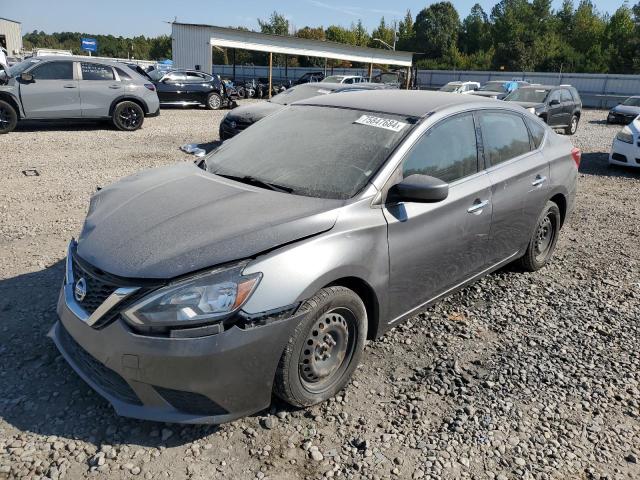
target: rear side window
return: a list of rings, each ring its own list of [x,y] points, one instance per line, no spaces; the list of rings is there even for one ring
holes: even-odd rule
[[[111,66],[103,65],[94,63],[82,62],[81,65],[82,76],[83,80],[114,80],[115,78],[113,70]]]
[[[523,119],[520,115],[501,112],[481,112],[479,116],[480,127],[481,131],[485,156],[491,166],[494,166],[529,152],[531,149],[529,134]]]
[[[54,61],[50,62],[44,63],[36,67],[30,72],[34,77],[35,79],[44,80],[73,80],[73,62],[67,61]]]
[[[561,101],[561,97],[559,89],[551,92],[548,99],[550,103],[555,100],[559,101],[557,102]]]
[[[443,121],[431,128],[417,143],[406,156],[403,162],[402,172],[404,177],[414,174],[430,175],[449,183],[473,174],[477,172],[477,146],[474,121],[472,114],[462,114]]]
[[[118,67],[115,67],[115,68],[120,79],[120,80],[125,81],[131,81],[132,79],[132,77],[127,72],[122,69]]]
[[[526,121],[532,136],[534,143],[535,148],[539,148],[542,143],[544,139],[545,131],[546,131],[545,127],[538,122],[534,120],[527,118]]]

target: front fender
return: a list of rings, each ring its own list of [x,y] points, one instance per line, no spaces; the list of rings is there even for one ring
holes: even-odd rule
[[[332,230],[278,249],[262,256],[259,256],[245,268],[244,274],[262,272],[263,277],[258,287],[243,309],[246,313],[255,314],[293,304],[303,301],[325,286],[347,277],[360,280],[372,289],[378,301],[379,320],[386,318],[387,290],[389,266],[387,236],[387,225],[380,209],[370,207],[370,199],[343,207],[338,220]]]
[[[23,108],[19,98],[19,92],[17,84],[13,86],[11,83],[7,85],[0,85],[0,99],[7,101],[12,104],[18,113],[20,119],[25,117]]]

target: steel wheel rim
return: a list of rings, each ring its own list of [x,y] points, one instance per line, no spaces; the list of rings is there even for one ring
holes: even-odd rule
[[[4,129],[10,125],[10,115],[7,109],[2,107],[0,107],[0,128]]]
[[[571,127],[571,132],[574,133],[576,132],[577,128],[578,121],[576,117],[575,116],[572,120]]]
[[[140,122],[140,116],[138,110],[135,108],[130,106],[126,107],[120,112],[119,117],[124,127],[128,129],[137,127]]]
[[[328,389],[339,379],[350,364],[355,348],[357,333],[355,327],[355,315],[348,308],[337,308],[326,312],[315,321],[306,338],[299,360],[299,374],[301,382],[305,389],[313,393],[319,393]]]
[[[209,98],[209,106],[214,109],[218,109],[220,106],[220,102],[221,104],[220,98],[216,95],[211,95]]]
[[[548,212],[539,224],[536,231],[535,248],[536,260],[542,260],[547,256],[553,244],[555,237],[555,224],[552,212]]]

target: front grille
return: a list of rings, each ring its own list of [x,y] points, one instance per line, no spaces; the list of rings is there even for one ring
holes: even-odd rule
[[[84,278],[86,282],[86,296],[79,304],[87,314],[91,315],[118,287],[118,286],[102,278],[95,272],[82,266],[75,257],[72,262],[74,285],[79,279]]]
[[[627,163],[627,158],[626,156],[619,153],[613,153],[612,155],[612,159],[619,162]]]
[[[205,396],[197,393],[170,389],[157,386],[153,387],[166,401],[179,411],[190,414],[211,416],[214,415],[223,415],[228,413],[228,411]]]
[[[113,396],[120,399],[125,402],[140,405],[142,404],[127,382],[118,374],[94,358],[79,345],[67,331],[61,323],[60,326],[60,337],[61,346],[71,359],[76,366],[103,390]]]

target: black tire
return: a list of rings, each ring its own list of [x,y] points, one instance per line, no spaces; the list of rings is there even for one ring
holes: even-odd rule
[[[221,96],[217,93],[211,93],[207,96],[206,101],[206,108],[210,110],[217,110],[221,108],[222,104],[222,100]]]
[[[558,205],[552,201],[548,201],[545,206],[537,221],[535,229],[524,256],[519,261],[520,266],[525,270],[531,272],[539,270],[548,263],[552,256],[556,246],[561,225],[561,217]]]
[[[7,102],[0,100],[0,134],[5,134],[10,132],[14,130],[17,125],[18,117],[17,113],[13,106]]]
[[[367,316],[365,307],[360,297],[351,290],[344,287],[337,286],[324,288],[301,306],[301,310],[306,314],[290,338],[279,362],[274,383],[274,394],[295,407],[307,407],[321,402],[331,397],[344,388],[360,360],[367,334]]]
[[[117,104],[113,111],[112,118],[112,124],[118,129],[124,131],[134,131],[138,129],[143,125],[144,119],[144,112],[141,106],[134,102],[130,101],[124,101]]]
[[[574,135],[577,131],[579,121],[579,117],[576,115],[572,115],[569,125],[569,126],[564,129],[564,133],[567,135]]]

